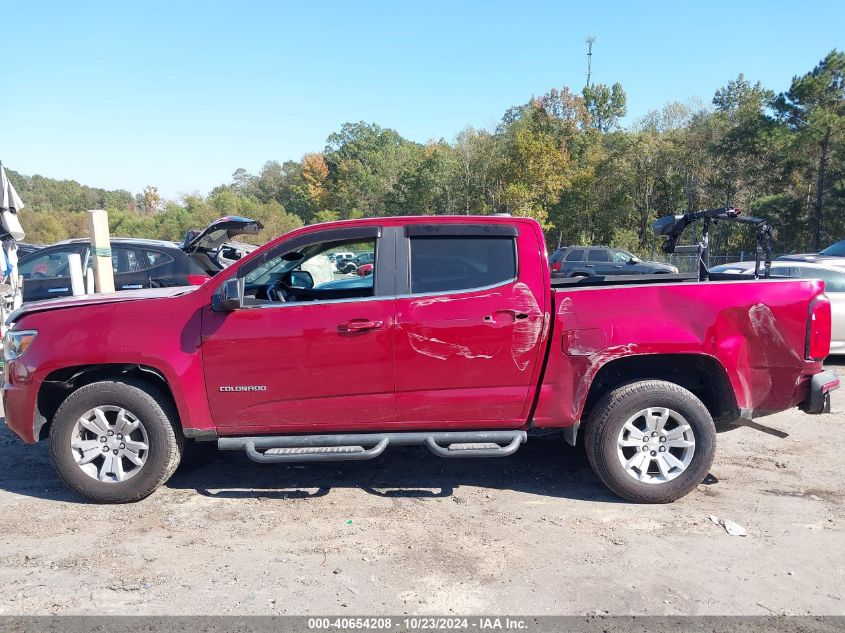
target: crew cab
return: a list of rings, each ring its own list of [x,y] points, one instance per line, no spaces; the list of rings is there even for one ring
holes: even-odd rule
[[[277,238],[197,287],[151,289],[33,303],[12,313],[5,348],[3,396],[8,427],[28,444],[50,438],[53,465],[70,488],[97,502],[132,502],[147,496],[174,474],[186,439],[212,441],[222,450],[240,450],[260,463],[372,459],[395,445],[422,445],[441,457],[504,457],[514,453],[537,430],[559,430],[571,445],[582,437],[589,460],[600,479],[622,498],[639,502],[670,502],[690,492],[706,477],[715,455],[716,428],[799,406],[809,414],[829,411],[829,393],[839,385],[836,375],[822,368],[830,343],[830,306],[821,280],[698,281],[679,275],[568,279],[552,283],[541,226],[531,219],[506,217],[422,216],[350,220],[304,227]],[[374,253],[374,274],[357,279],[316,282],[308,270],[310,261],[341,250]],[[368,377],[367,381],[336,381],[336,372],[352,369]]]

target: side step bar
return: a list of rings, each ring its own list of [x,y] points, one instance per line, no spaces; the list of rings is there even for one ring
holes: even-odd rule
[[[344,461],[372,459],[384,452],[388,445],[424,445],[435,455],[446,458],[469,457],[503,457],[513,454],[527,438],[526,431],[511,431],[408,432],[388,433],[319,435],[235,437],[218,438],[218,450],[244,450],[252,461],[264,463],[323,461]]]

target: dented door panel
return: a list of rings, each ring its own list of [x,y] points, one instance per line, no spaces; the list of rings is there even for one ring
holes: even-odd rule
[[[497,286],[458,292],[431,293],[398,297],[396,306],[396,398],[398,420],[417,426],[429,422],[445,428],[471,428],[518,427],[524,425],[536,382],[547,323],[546,304],[549,295],[545,257],[535,234],[527,226],[516,238],[518,277]]]

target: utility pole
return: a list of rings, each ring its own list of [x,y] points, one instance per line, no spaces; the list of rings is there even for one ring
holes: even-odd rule
[[[591,69],[592,47],[596,37],[592,36],[588,36],[585,41],[588,45],[588,49],[587,58],[588,58],[587,73],[586,87],[589,88],[591,79]]]

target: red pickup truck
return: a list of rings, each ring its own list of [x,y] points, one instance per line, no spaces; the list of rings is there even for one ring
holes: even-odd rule
[[[589,460],[601,480],[622,498],[640,502],[670,502],[688,493],[706,476],[714,457],[717,427],[799,406],[809,413],[829,411],[829,392],[838,386],[837,376],[821,367],[830,341],[830,306],[821,281],[696,281],[672,275],[626,279],[587,278],[551,283],[542,228],[530,219],[492,216],[379,218],[312,225],[281,236],[198,287],[151,289],[27,304],[10,317],[13,327],[5,338],[4,399],[7,425],[28,444],[50,437],[53,465],[67,485],[93,501],[130,502],[146,497],[173,475],[186,439],[216,441],[221,450],[244,450],[251,459],[265,463],[371,459],[393,445],[423,445],[441,457],[493,457],[510,455],[538,429],[559,429],[571,445],[581,435]],[[338,250],[375,252],[374,275],[314,282],[312,263]],[[337,380],[351,368],[368,380]]]

